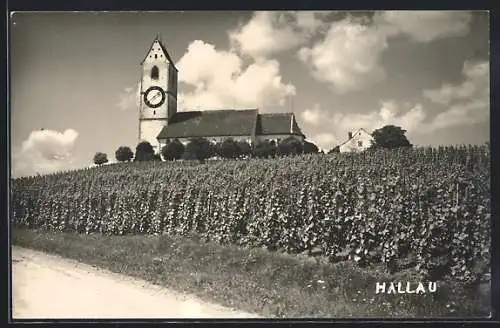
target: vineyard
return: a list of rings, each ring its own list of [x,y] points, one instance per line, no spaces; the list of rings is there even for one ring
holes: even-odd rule
[[[469,283],[475,281],[489,266],[490,230],[490,154],[487,146],[464,146],[369,152],[355,154],[305,155],[275,159],[218,161],[204,164],[175,162],[126,163],[44,176],[12,179],[11,208],[13,225],[17,227],[104,234],[155,234],[166,233],[183,235],[195,232],[208,240],[248,247],[259,247],[295,253],[318,249],[331,261],[354,260],[361,266],[384,263],[392,273],[409,265],[428,278],[438,279],[449,278]]]

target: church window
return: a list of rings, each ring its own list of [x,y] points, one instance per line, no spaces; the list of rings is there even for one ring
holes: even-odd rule
[[[157,59],[158,55],[156,53],[155,55],[155,59]]]
[[[159,76],[159,70],[157,66],[153,66],[152,70],[151,71],[151,78],[157,80],[158,80]]]
[[[156,111],[154,109],[153,114],[154,115],[156,115]]]

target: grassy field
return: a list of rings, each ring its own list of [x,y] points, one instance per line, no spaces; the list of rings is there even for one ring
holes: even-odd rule
[[[195,294],[199,297],[243,310],[260,314],[267,317],[427,317],[431,316],[450,317],[489,316],[489,303],[474,288],[467,290],[451,282],[439,282],[436,293],[417,294],[375,294],[376,282],[404,281],[419,282],[417,275],[413,270],[405,270],[391,276],[381,267],[357,268],[353,262],[329,263],[318,258],[273,252],[258,248],[247,249],[235,246],[225,246],[215,243],[202,241],[194,235],[181,237],[177,236],[132,235],[118,236],[97,234],[81,234],[23,229],[13,229],[12,234],[12,243],[19,246],[44,251],[139,278],[180,291]]]

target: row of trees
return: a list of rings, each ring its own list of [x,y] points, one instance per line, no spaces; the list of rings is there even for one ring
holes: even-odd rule
[[[214,144],[204,138],[192,138],[185,147],[180,141],[176,139],[167,143],[167,145],[161,149],[161,154],[164,159],[168,161],[182,159],[203,161],[210,157],[230,158],[255,157],[265,158],[279,156],[297,155],[303,153],[318,153],[319,149],[315,144],[307,141],[301,142],[293,137],[289,137],[277,143],[271,140],[259,141],[252,147],[247,141],[236,141],[230,138],[218,143]],[[398,126],[391,125],[387,125],[379,129],[374,130],[372,134],[374,141],[370,149],[384,148],[389,149],[394,149],[404,147],[413,147],[405,135],[406,130]],[[142,142],[137,145],[135,156],[131,149],[125,146],[119,147],[115,153],[116,160],[120,162],[135,161],[142,161],[161,160],[160,155],[155,153],[152,145],[147,142]],[[97,152],[94,157],[94,163],[98,165],[104,164],[108,162],[107,155],[101,152]],[[338,145],[327,153],[340,152]]]
[[[221,142],[214,144],[204,138],[192,138],[185,147],[177,138],[168,142],[161,150],[161,156],[168,161],[183,159],[188,160],[196,160],[203,161],[212,157],[217,157],[230,159],[254,157],[263,158],[295,155],[305,153],[318,153],[320,149],[314,144],[307,141],[301,142],[293,137],[289,137],[277,143],[272,140],[259,141],[252,147],[247,141],[236,141],[231,138],[228,138]],[[124,146],[119,147],[115,153],[115,157],[118,162],[143,161],[161,160],[160,155],[155,153],[152,145],[148,142],[140,142],[136,148],[135,157],[130,147]],[[99,152],[94,155],[94,163],[101,166],[109,161],[105,153]]]

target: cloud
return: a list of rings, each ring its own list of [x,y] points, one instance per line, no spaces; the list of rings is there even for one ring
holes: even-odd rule
[[[421,133],[421,129],[425,126],[425,120],[427,116],[421,104],[412,105],[408,104],[399,104],[391,100],[380,102],[380,108],[364,114],[358,113],[332,113],[317,106],[314,107],[314,120],[310,121],[305,120],[303,115],[300,116],[306,121],[305,128],[306,135],[311,135],[311,139],[323,148],[329,150],[335,146],[347,140],[347,134],[361,128],[370,133],[377,129],[390,124],[403,127],[407,131],[409,135]]]
[[[68,129],[61,133],[61,132],[50,130],[42,130],[32,131],[27,139],[22,143],[21,147],[14,149],[12,155],[12,174],[14,177],[49,173],[70,168],[73,160],[71,151],[73,150],[78,134],[74,129]]]
[[[344,19],[331,22],[328,29],[323,38],[311,45],[302,47],[298,52],[299,59],[308,66],[312,74],[317,80],[331,85],[338,94],[360,90],[385,78],[385,71],[381,64],[382,55],[389,48],[389,41],[393,38],[402,36],[417,42],[431,42],[442,38],[463,36],[469,32],[469,27],[472,16],[470,12],[428,11],[387,11],[375,14],[371,20],[366,17],[354,17],[347,15]]]
[[[300,114],[301,118],[307,123],[315,126],[319,125],[322,119],[321,114],[322,116],[322,112],[318,104],[314,104],[316,105],[311,109],[307,109]]]
[[[423,96],[431,101],[431,106],[425,110],[423,104],[401,104],[391,100],[381,101],[379,109],[364,113],[332,113],[317,105],[301,113],[300,117],[304,120],[305,130],[306,135],[312,135],[311,139],[326,149],[330,149],[347,138],[347,132],[363,128],[369,132],[390,124],[400,126],[405,129],[410,140],[413,136],[433,133],[440,130],[483,122],[489,119],[490,109],[489,63],[485,61],[475,62],[466,61],[463,66],[463,79],[460,83],[454,84],[446,83],[437,89],[423,90]],[[439,113],[433,115],[437,109]]]
[[[424,91],[423,95],[437,106],[445,109],[433,119],[433,128],[444,128],[466,124],[474,124],[488,119],[490,111],[490,86],[489,63],[485,61],[477,62],[466,61],[462,67],[463,81],[455,85],[448,83],[443,84],[440,88]]]
[[[236,53],[229,51],[217,50],[213,45],[197,40],[190,44],[186,52],[176,65],[179,70],[179,81],[195,88],[193,92],[180,92],[178,98],[180,107],[186,110],[201,109],[242,108],[284,105],[288,96],[295,94],[295,87],[291,84],[287,84],[282,81],[279,62],[275,60],[259,60],[245,67],[242,59]]]
[[[251,19],[245,24],[240,26],[233,31],[229,32],[229,36],[232,48],[238,50],[241,54],[248,55],[255,58],[262,58],[270,56],[279,52],[296,48],[304,43],[323,27],[325,23],[322,19],[332,13],[330,12],[302,11],[298,12],[289,11],[285,12],[263,11],[259,11],[254,13]]]
[[[314,134],[311,138],[307,138],[309,139],[321,149],[325,150],[327,152],[333,148],[333,147],[341,142],[333,133],[324,132],[326,133],[319,133],[315,135]]]
[[[334,89],[338,94],[361,89],[370,84],[382,80],[386,75],[380,64],[381,55],[388,46],[387,42],[388,34],[386,29],[380,29],[367,25],[364,21],[349,16],[344,19],[332,23],[324,39],[308,47],[301,48],[298,53],[300,59],[310,68],[313,75],[318,81],[329,83]]]
[[[389,24],[397,28],[397,32],[406,36],[417,42],[431,42],[440,39],[450,37],[457,37],[466,35],[469,31],[472,16],[471,12],[445,11],[386,11],[381,13],[379,18]]]
[[[378,111],[373,111],[367,114],[345,114],[339,113],[334,115],[333,119],[334,125],[340,127],[344,132],[351,131],[361,128],[363,128],[371,133],[374,130],[390,124],[394,125],[401,126],[410,133],[414,133],[418,131],[426,117],[426,115],[421,104],[419,104],[406,108],[392,101],[385,101],[381,103],[381,107]]]
[[[140,101],[140,82],[138,82],[136,86],[126,87],[123,92],[119,96],[118,107],[122,110],[127,110],[134,109],[134,110],[138,108]]]

